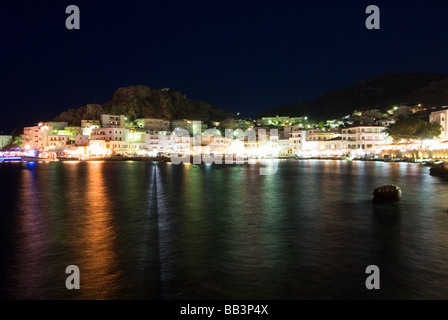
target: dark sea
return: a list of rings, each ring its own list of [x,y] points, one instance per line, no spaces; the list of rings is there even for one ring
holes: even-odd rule
[[[129,299],[160,300],[267,299],[274,300],[319,299],[448,299],[448,181],[429,175],[429,168],[417,164],[326,160],[279,160],[276,174],[260,176],[260,167],[270,164],[205,165],[140,162],[92,162],[0,163],[0,299]],[[397,184],[402,190],[402,201],[391,204],[373,204],[373,189],[383,184]],[[80,272],[80,290],[67,290],[66,285],[66,267],[76,265]],[[366,284],[368,265],[377,265],[380,271],[380,289],[367,290]]]

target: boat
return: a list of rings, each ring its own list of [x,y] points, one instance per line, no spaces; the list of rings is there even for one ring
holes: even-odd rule
[[[17,156],[2,156],[4,157],[0,157],[0,162],[5,162],[18,161],[22,161],[22,158]]]

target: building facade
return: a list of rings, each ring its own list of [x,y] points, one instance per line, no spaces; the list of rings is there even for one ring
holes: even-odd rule
[[[354,125],[347,127],[343,128],[341,132],[342,144],[341,148],[349,150],[353,149],[357,149],[369,151],[385,143],[386,141],[385,126],[369,125]]]
[[[125,116],[123,115],[111,115],[103,114],[100,116],[101,122],[101,126],[104,127],[123,128],[125,127]]]
[[[23,143],[26,149],[34,149],[42,151],[48,146],[48,139],[52,134],[58,130],[62,130],[68,125],[67,122],[42,122],[37,125],[39,126],[25,127],[24,130],[23,139]]]
[[[149,119],[151,118],[146,119],[140,118],[142,119],[136,119],[135,121],[138,127],[139,127],[146,130],[161,131],[169,131],[170,129],[171,122],[169,120],[159,119]]]
[[[431,112],[429,119],[431,123],[439,123],[442,127],[441,135],[439,136],[438,140],[444,141],[448,140],[448,109],[444,110],[442,110]]]
[[[117,141],[129,141],[128,137],[129,135],[129,130],[125,128],[107,127],[105,128],[92,129],[91,135],[91,139],[94,140]]]

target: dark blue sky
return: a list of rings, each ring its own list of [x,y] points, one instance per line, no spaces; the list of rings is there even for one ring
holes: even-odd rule
[[[154,88],[170,87],[187,95],[190,99],[206,101],[220,108],[250,116],[270,108],[312,99],[323,92],[355,84],[361,79],[393,71],[448,73],[448,36],[447,1],[421,1],[417,3],[402,1],[231,1],[173,1],[167,0],[151,1],[75,1],[23,1],[2,5],[0,9],[1,57],[1,101],[0,132],[7,133],[12,129],[51,119],[62,111],[90,103],[103,103],[111,99],[114,92],[119,87],[141,84]],[[381,12],[381,30],[367,30],[365,8],[371,4],[377,5]],[[81,25],[80,30],[67,30],[65,8],[71,4],[79,5]]]

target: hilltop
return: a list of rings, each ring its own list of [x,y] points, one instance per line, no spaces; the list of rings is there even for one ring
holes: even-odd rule
[[[352,86],[327,92],[320,95],[316,99],[291,105],[283,106],[267,110],[261,113],[260,116],[274,116],[278,115],[283,116],[307,116],[315,120],[322,120],[336,118],[352,113],[354,110],[381,109],[389,108],[395,105],[403,105],[414,106],[420,104],[427,106],[438,107],[448,104],[448,74],[426,73],[407,73],[393,72],[390,73],[362,80]]]
[[[126,115],[130,121],[140,118],[155,118],[171,120],[180,119],[188,119],[205,121],[212,120],[220,121],[235,116],[230,113],[202,101],[196,101],[187,99],[186,95],[176,91],[168,89],[151,89],[147,86],[137,85],[117,89],[114,94],[112,100],[102,104],[88,104],[75,109],[70,109],[63,112],[53,119],[56,121],[63,121],[67,122],[71,125],[80,125],[82,119],[99,120],[101,114],[105,114]]]

